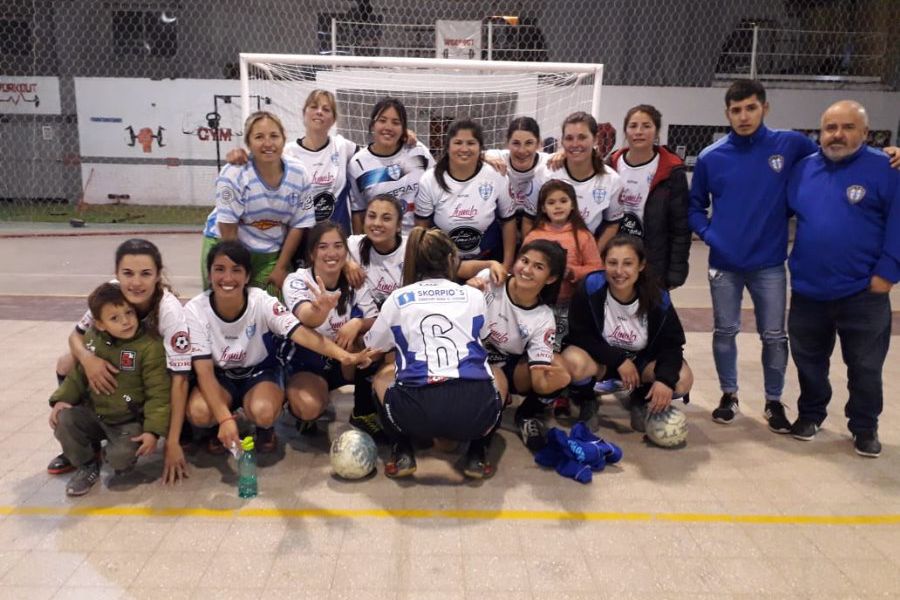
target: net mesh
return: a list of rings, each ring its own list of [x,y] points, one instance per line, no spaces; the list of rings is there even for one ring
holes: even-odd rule
[[[468,0],[462,3],[433,0],[319,0],[299,5],[286,0],[4,0],[0,14],[0,221],[53,221],[79,216],[91,221],[200,224],[210,203],[218,155],[240,144],[238,53],[243,52],[369,56],[435,57],[438,20],[472,21],[480,28],[479,42],[470,57],[495,60],[604,63],[604,98],[599,117],[621,129],[622,105],[609,102],[611,89],[622,86],[670,86],[697,90],[679,105],[699,105],[704,88],[722,86],[737,76],[756,76],[770,87],[840,89],[849,97],[857,91],[892,91],[900,86],[900,45],[896,34],[900,5],[896,0],[703,0],[659,2],[648,0],[562,0]],[[689,157],[723,130],[720,105],[690,120],[664,109],[664,134]],[[891,124],[872,132],[875,144],[889,143],[898,118],[893,115]],[[394,89],[393,79],[382,85],[366,84],[363,91],[396,92],[411,103],[408,90]],[[155,192],[165,204],[138,204],[138,196]],[[367,100],[342,95],[342,107],[349,117],[353,105]],[[634,96],[632,104],[657,101],[657,92]],[[458,105],[490,105],[488,101],[459,98]],[[282,116],[297,119],[298,98]],[[429,123],[431,106],[414,104]],[[351,136],[357,136],[360,124],[347,122]],[[101,189],[97,184],[110,178],[118,184]],[[137,179],[144,182],[139,193],[129,188]],[[550,120],[559,123],[567,108]],[[791,127],[815,129],[809,122]],[[426,128],[416,113],[417,129]]]

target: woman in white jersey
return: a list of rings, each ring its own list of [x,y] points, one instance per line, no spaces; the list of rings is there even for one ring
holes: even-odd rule
[[[223,241],[212,248],[206,257],[211,289],[193,298],[185,307],[189,328],[194,334],[191,339],[191,353],[197,384],[188,401],[188,419],[198,427],[218,426],[217,437],[210,442],[210,452],[218,453],[240,441],[233,411],[242,406],[246,418],[256,426],[257,448],[260,453],[273,452],[277,446],[273,425],[282,411],[285,395],[280,383],[280,375],[277,362],[270,352],[272,334],[287,338],[313,351],[336,359],[342,364],[368,363],[364,353],[353,354],[302,325],[278,300],[261,289],[248,286],[252,273],[251,254],[239,241]]]
[[[360,233],[363,229],[364,213],[368,200],[379,194],[387,194],[396,198],[404,208],[403,231],[408,232],[413,226],[414,203],[420,179],[427,169],[434,165],[434,161],[427,147],[420,143],[410,146],[406,143],[409,135],[407,113],[405,106],[398,98],[385,97],[375,104],[370,117],[369,128],[372,142],[353,156],[348,167],[348,176],[351,186],[351,209],[353,213],[353,232]]]
[[[364,219],[364,234],[350,236],[348,243],[350,258],[346,272],[351,283],[356,286],[366,283],[376,305],[380,308],[390,293],[401,286],[404,255],[406,246],[406,237],[401,232],[402,211],[399,204],[391,195],[377,195],[368,202]],[[372,396],[372,378],[380,366],[380,362],[365,369],[356,369],[354,383],[354,405],[350,420],[350,424],[372,435],[377,441],[385,438],[377,415],[376,404]],[[384,356],[384,362],[393,363],[393,355]]]
[[[621,199],[624,215],[619,231],[643,238],[649,267],[665,288],[671,290],[683,284],[688,274],[691,233],[688,223],[689,192],[683,160],[664,146],[657,144],[662,114],[652,105],[638,105],[628,110],[624,122],[624,130],[627,146],[613,153],[609,164],[621,175],[623,186]]]
[[[595,118],[585,112],[576,112],[565,118],[562,128],[562,144],[564,151],[564,159],[562,168],[554,170],[547,163],[538,167],[533,182],[538,190],[549,180],[558,179],[571,184],[575,190],[578,204],[585,224],[598,241],[598,247],[602,249],[606,242],[616,234],[623,213],[619,202],[622,189],[621,179],[616,172],[606,166],[594,145],[598,127]],[[535,202],[526,206],[523,224],[523,236],[530,232],[537,214],[536,195]]]
[[[292,270],[291,261],[301,242],[304,229],[311,227],[315,221],[309,174],[301,164],[283,157],[285,142],[284,128],[279,118],[265,110],[250,114],[244,126],[244,138],[251,155],[249,162],[242,166],[227,164],[222,168],[216,181],[216,206],[207,218],[201,255],[204,289],[209,287],[205,258],[210,248],[220,240],[239,240],[251,251],[254,277],[251,284],[274,293],[281,288],[284,278]]]
[[[495,472],[486,455],[488,437],[498,422],[502,407],[481,340],[485,334],[485,301],[479,290],[452,282],[458,266],[457,250],[449,237],[440,230],[416,227],[409,235],[404,266],[403,286],[390,294],[372,328],[365,336],[366,346],[375,350],[396,350],[395,373],[383,369],[375,379],[374,387],[381,404],[382,423],[393,444],[391,456],[385,467],[385,474],[391,478],[411,475],[417,469],[411,442],[412,438],[471,441],[463,471],[467,476],[477,478],[490,477]]]
[[[506,137],[507,147],[501,150],[488,150],[485,154],[485,160],[505,173],[508,179],[510,196],[515,204],[517,217],[521,220],[527,206],[535,204],[540,187],[534,185],[534,176],[538,167],[546,163],[548,159],[548,155],[540,151],[541,141],[539,125],[532,117],[523,116],[513,119],[509,124]]]
[[[509,394],[514,393],[526,396],[523,402],[516,410],[515,421],[526,447],[535,452],[544,446],[546,438],[539,416],[545,405],[552,403],[564,390],[571,380],[561,356],[554,353],[556,325],[552,309],[566,271],[566,252],[556,241],[536,240],[521,247],[509,278],[499,285],[491,282],[489,272],[484,270],[467,282],[483,291],[486,303],[487,336],[483,339],[501,398],[509,404]]]
[[[448,130],[443,155],[439,162],[423,176],[415,202],[416,224],[423,227],[434,226],[446,232],[457,248],[461,261],[457,278],[466,280],[485,268],[489,268],[495,281],[502,281],[514,261],[516,238],[515,207],[509,193],[508,179],[482,161],[483,135],[480,125],[468,119],[452,122]]]
[[[595,378],[604,376],[620,380],[626,389],[631,389],[631,421],[633,430],[644,431],[648,413],[657,413],[668,408],[674,397],[685,396],[692,386],[693,376],[683,357],[684,331],[668,293],[661,289],[655,278],[648,275],[646,258],[641,239],[625,234],[613,238],[601,252],[607,270],[590,273],[575,292],[570,305],[570,321],[579,325],[571,329],[566,339],[563,354],[571,375],[570,397],[581,402],[583,413],[586,405],[592,405],[590,411],[596,413]]]
[[[183,307],[165,280],[161,255],[157,247],[147,240],[135,238],[121,243],[115,251],[115,276],[126,299],[134,306],[145,329],[158,334],[164,345],[168,370],[172,377],[170,397],[171,411],[169,434],[166,439],[163,479],[164,483],[175,483],[187,476],[184,454],[179,441],[182,434],[185,407],[188,394],[188,376],[191,370],[189,334]],[[61,382],[76,363],[81,364],[90,385],[95,392],[112,394],[117,386],[115,375],[120,368],[97,357],[84,346],[84,334],[94,323],[89,309],[76,325],[68,340],[70,352],[59,358],[57,365],[57,376]],[[61,453],[49,463],[47,470],[52,474],[62,474],[75,469]]]
[[[316,225],[308,234],[309,248],[307,260],[310,268],[300,268],[285,279],[284,296],[287,307],[301,323],[347,350],[351,350],[358,346],[359,337],[371,327],[378,310],[366,283],[356,290],[350,284],[344,270],[348,255],[347,238],[338,224],[326,221]],[[316,421],[328,405],[330,391],[354,381],[354,369],[286,340],[280,353],[286,371],[287,383],[286,395],[291,412],[299,420],[300,433],[309,434],[315,433]]]
[[[350,185],[347,176],[347,166],[351,158],[358,150],[358,145],[338,134],[329,135],[338,117],[338,110],[335,96],[327,90],[315,89],[306,97],[303,107],[304,136],[286,144],[283,156],[297,161],[305,167],[309,175],[316,223],[329,220],[339,224],[349,236],[351,229],[349,198]],[[244,165],[248,159],[248,153],[239,147],[230,151],[225,159],[231,164]],[[302,259],[306,252],[298,252]]]

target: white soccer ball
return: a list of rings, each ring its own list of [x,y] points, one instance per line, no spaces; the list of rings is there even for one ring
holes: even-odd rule
[[[354,480],[363,478],[370,474],[375,468],[377,456],[377,447],[372,437],[366,433],[358,430],[353,429],[343,433],[333,441],[330,451],[330,458],[333,471],[339,477],[350,480]]]
[[[658,413],[648,415],[646,422],[646,435],[651,442],[661,447],[667,448],[677,446],[685,442],[687,438],[687,421],[685,413],[670,405],[668,408]]]

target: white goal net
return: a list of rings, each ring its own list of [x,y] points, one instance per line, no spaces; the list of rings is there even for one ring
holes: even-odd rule
[[[504,147],[507,125],[515,116],[532,116],[539,123],[546,147],[554,146],[564,116],[579,110],[598,115],[602,77],[602,64],[541,63],[413,58],[376,58],[303,55],[275,55],[241,54],[242,106],[246,115],[255,104],[248,101],[253,95],[262,98],[266,108],[283,118],[290,137],[303,136],[302,107],[308,94],[315,89],[329,90],[337,97],[339,117],[336,131],[361,146],[368,142],[368,122],[373,105],[384,96],[398,97],[407,108],[410,127],[436,157],[441,154],[444,134],[454,120],[468,118],[478,122],[484,128],[485,148]]]

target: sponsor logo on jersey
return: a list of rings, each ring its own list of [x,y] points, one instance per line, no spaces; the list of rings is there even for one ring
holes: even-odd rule
[[[282,223],[279,221],[265,219],[263,220],[255,221],[249,224],[255,228],[264,231],[276,227],[281,227]]]
[[[178,353],[187,353],[190,349],[191,345],[189,336],[186,331],[180,331],[171,336],[170,343],[171,347]]]
[[[846,194],[848,201],[852,204],[858,204],[864,198],[866,194],[866,188],[860,185],[850,185],[846,190]]]
[[[452,213],[449,218],[454,219],[461,219],[472,220],[477,216],[478,212],[477,208],[473,207],[465,208],[457,205]]]
[[[120,352],[119,367],[120,371],[134,371],[136,367],[136,352],[131,350],[123,350]]]
[[[398,164],[392,164],[386,167],[387,173],[390,178],[395,181],[399,179],[402,175],[402,167]]]
[[[619,233],[626,234],[641,238],[643,237],[643,232],[641,222],[637,215],[627,212],[623,214],[623,218],[620,223]]]
[[[478,186],[478,190],[479,194],[483,201],[487,201],[491,196],[493,192],[493,185],[489,183],[485,182]]]
[[[252,323],[254,324],[249,325],[245,330],[246,337],[249,339],[253,338],[256,332],[257,328],[257,327],[256,323]]]
[[[637,338],[637,333],[632,331],[625,330],[621,325],[617,325],[609,336],[614,340],[627,344],[633,344]]]
[[[429,302],[463,302],[467,301],[467,294],[465,289],[460,288],[456,289],[436,288],[428,288],[424,289],[419,289],[415,291],[416,299]]]
[[[280,302],[276,302],[273,306],[273,313],[275,316],[279,316],[283,315],[288,312],[287,308]]]
[[[335,176],[333,172],[329,172],[321,174],[317,171],[312,174],[311,183],[314,185],[330,186],[335,180]]]
[[[779,154],[776,154],[769,157],[768,162],[771,169],[777,173],[779,173],[783,170],[785,161],[783,156]]]
[[[482,234],[476,228],[465,226],[453,228],[448,234],[451,239],[459,250],[464,252],[468,252],[478,248],[481,242]]]
[[[543,339],[544,339],[544,343],[548,346],[553,347],[555,343],[556,333],[555,329],[550,328],[545,331]]]
[[[246,352],[244,348],[233,349],[229,346],[226,346],[222,351],[219,358],[219,363],[222,364],[230,362],[242,362],[246,357]]]
[[[398,306],[402,307],[407,304],[415,301],[415,292],[409,291],[398,295],[396,301]]]
[[[489,325],[489,339],[494,343],[499,346],[504,345],[509,342],[509,337],[508,333],[498,331],[496,327],[498,324],[495,322],[491,322]]]
[[[318,223],[327,220],[333,215],[336,202],[334,196],[329,192],[323,192],[318,194],[314,197],[313,202],[315,209],[315,221]]]

